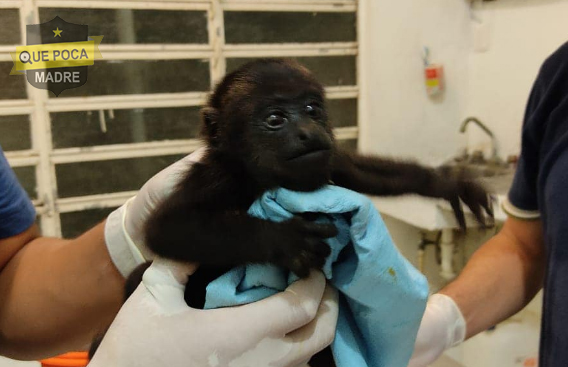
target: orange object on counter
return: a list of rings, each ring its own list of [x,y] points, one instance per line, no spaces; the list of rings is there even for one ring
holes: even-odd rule
[[[51,358],[45,359],[40,361],[42,367],[86,367],[89,361],[87,352],[70,352],[68,353]]]

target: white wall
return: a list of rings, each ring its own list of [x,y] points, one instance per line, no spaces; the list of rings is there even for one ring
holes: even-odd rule
[[[394,156],[413,157],[427,163],[436,164],[449,157],[467,144],[474,147],[483,137],[475,127],[471,126],[466,137],[458,132],[461,121],[470,115],[477,116],[496,133],[502,157],[519,152],[520,128],[528,95],[539,68],[545,58],[568,39],[568,0],[498,0],[481,4],[472,12],[487,28],[488,49],[484,52],[474,52],[474,39],[479,22],[472,20],[469,1],[463,0],[362,0],[362,27],[359,32],[362,45],[361,70],[363,105],[361,116],[361,150]],[[443,63],[445,69],[447,89],[442,99],[431,99],[426,96],[421,55],[423,45],[430,48],[433,62]]]
[[[472,125],[465,136],[457,132],[462,120],[471,115],[477,116],[495,132],[499,143],[501,156],[520,153],[520,130],[526,102],[533,82],[540,66],[547,56],[568,40],[568,0],[500,0],[484,3],[472,12],[468,0],[367,0],[362,2],[362,22],[360,31],[361,53],[362,98],[360,147],[364,151],[393,156],[412,157],[429,164],[438,164],[467,145],[472,146],[487,139]],[[427,97],[424,85],[421,53],[423,45],[430,47],[433,62],[443,63],[446,71],[446,92],[442,99],[434,100]],[[408,254],[415,253],[417,230],[399,224],[396,228],[395,242]],[[478,18],[487,29],[488,49],[483,52],[474,51],[474,40],[479,22],[472,18]]]
[[[369,0],[361,2],[366,9],[362,9],[363,27],[359,36],[362,46],[362,94],[366,100],[361,116],[361,148],[366,151],[395,156],[413,157],[434,164],[454,154],[460,144],[458,130],[460,121],[464,115],[468,83],[470,40],[470,29],[469,6],[462,0]],[[431,62],[443,62],[448,82],[445,94],[442,98],[434,100],[428,98],[425,91],[421,53],[424,45],[431,49]]]
[[[543,61],[562,44],[568,41],[568,0],[499,0],[484,4],[482,9],[475,12],[489,30],[489,48],[487,52],[481,53],[469,52],[469,91],[466,104],[466,115],[476,115],[496,133],[502,155],[518,154],[520,147],[520,130],[526,102],[533,82]],[[475,142],[477,136],[472,136],[470,141]]]

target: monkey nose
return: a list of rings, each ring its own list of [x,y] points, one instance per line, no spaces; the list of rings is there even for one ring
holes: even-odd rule
[[[307,124],[303,126],[299,126],[297,136],[299,140],[304,142],[308,141],[313,140],[317,137],[318,132],[316,127]]]

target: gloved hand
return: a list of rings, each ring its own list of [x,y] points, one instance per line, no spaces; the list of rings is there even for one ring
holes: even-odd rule
[[[113,262],[122,275],[126,278],[138,265],[152,259],[153,255],[146,247],[143,240],[143,226],[146,220],[158,204],[171,194],[176,185],[191,166],[202,158],[206,148],[201,148],[159,172],[149,180],[145,184],[134,197],[128,200],[125,204],[118,208],[109,215],[105,224],[105,241]]]
[[[141,284],[121,308],[88,367],[145,367],[166,366],[171,367],[184,366],[279,367],[305,365],[311,356],[330,344],[333,339],[338,314],[337,295],[334,289],[328,286],[322,273],[313,271],[308,278],[295,282],[284,291],[260,301],[241,306],[208,310],[189,309],[184,300],[184,290],[188,275],[194,272],[196,267],[157,258],[145,273]]]
[[[429,298],[425,312],[422,319],[415,344],[415,348],[408,367],[426,367],[437,359],[445,350],[463,342],[466,332],[466,322],[461,312],[453,299],[448,296],[441,294],[434,294]]]

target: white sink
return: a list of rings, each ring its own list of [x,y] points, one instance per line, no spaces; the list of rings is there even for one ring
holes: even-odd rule
[[[440,276],[449,282],[457,275],[453,265],[453,258],[455,247],[455,229],[459,227],[452,209],[448,201],[427,198],[415,195],[397,197],[370,197],[375,206],[381,214],[387,215],[416,228],[428,231],[440,231],[441,235],[439,244],[441,253]],[[507,217],[502,208],[502,203],[512,182],[513,174],[510,174],[484,178],[482,182],[495,198],[493,205],[495,223],[504,222]],[[471,211],[464,204],[463,208],[467,227],[476,227],[480,225]]]
[[[459,228],[450,205],[447,201],[427,198],[415,195],[407,195],[396,197],[371,197],[371,198],[379,212],[390,216],[415,227],[425,230],[431,231],[447,229]],[[496,200],[493,205],[496,222],[502,222],[506,220],[506,215],[503,211],[501,205],[506,196],[513,179],[513,172],[504,175],[479,179],[492,194]],[[466,223],[468,227],[474,227],[479,226],[471,212],[465,205],[464,212],[466,216]]]

